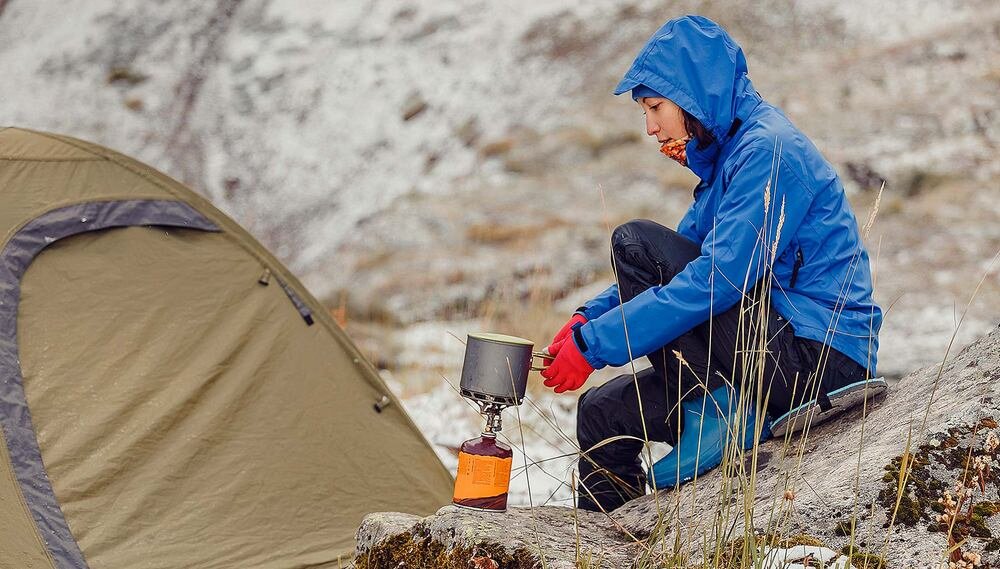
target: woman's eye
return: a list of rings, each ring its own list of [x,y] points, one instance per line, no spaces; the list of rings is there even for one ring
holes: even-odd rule
[[[650,110],[651,110],[655,111],[660,105],[660,103],[657,103],[657,104],[650,106]]]

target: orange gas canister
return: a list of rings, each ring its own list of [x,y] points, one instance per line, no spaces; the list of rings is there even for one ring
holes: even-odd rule
[[[453,503],[458,506],[480,510],[501,512],[506,510],[512,462],[512,452],[510,447],[502,442],[497,442],[495,433],[484,432],[481,436],[464,442],[460,448],[458,470],[456,477]]]

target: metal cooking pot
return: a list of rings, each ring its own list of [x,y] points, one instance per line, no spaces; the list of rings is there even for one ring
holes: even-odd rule
[[[520,405],[524,397],[529,371],[544,369],[532,367],[532,357],[550,357],[533,351],[533,343],[525,339],[501,334],[487,333],[473,333],[468,335],[460,385],[462,396],[477,401],[502,406]]]

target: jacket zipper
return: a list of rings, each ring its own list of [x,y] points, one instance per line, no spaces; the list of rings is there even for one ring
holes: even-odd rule
[[[803,254],[801,249],[796,250],[796,259],[793,268],[789,284],[789,288],[794,288],[796,283],[799,271],[804,262]]]

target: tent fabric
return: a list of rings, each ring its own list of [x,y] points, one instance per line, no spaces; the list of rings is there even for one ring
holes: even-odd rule
[[[327,312],[278,261],[241,228],[198,195],[156,170],[102,147],[60,135],[0,128],[0,447],[0,567],[38,568],[255,567],[266,569],[345,566],[353,551],[353,534],[365,513],[390,509],[426,515],[450,501],[452,479],[381,378]],[[395,403],[379,413],[372,406],[385,395]]]
[[[217,227],[184,203],[168,201],[130,201],[87,203],[61,208],[34,219],[8,240],[0,255],[0,388],[0,421],[7,446],[8,457],[28,508],[44,539],[48,550],[58,567],[83,568],[86,564],[67,526],[53,492],[42,462],[23,389],[16,339],[17,312],[21,278],[35,256],[48,245],[60,239],[83,232],[132,225],[169,225],[217,231]]]
[[[29,511],[24,501],[11,466],[2,430],[0,430],[0,542],[0,567],[24,569],[53,569],[55,565],[44,544]]]

